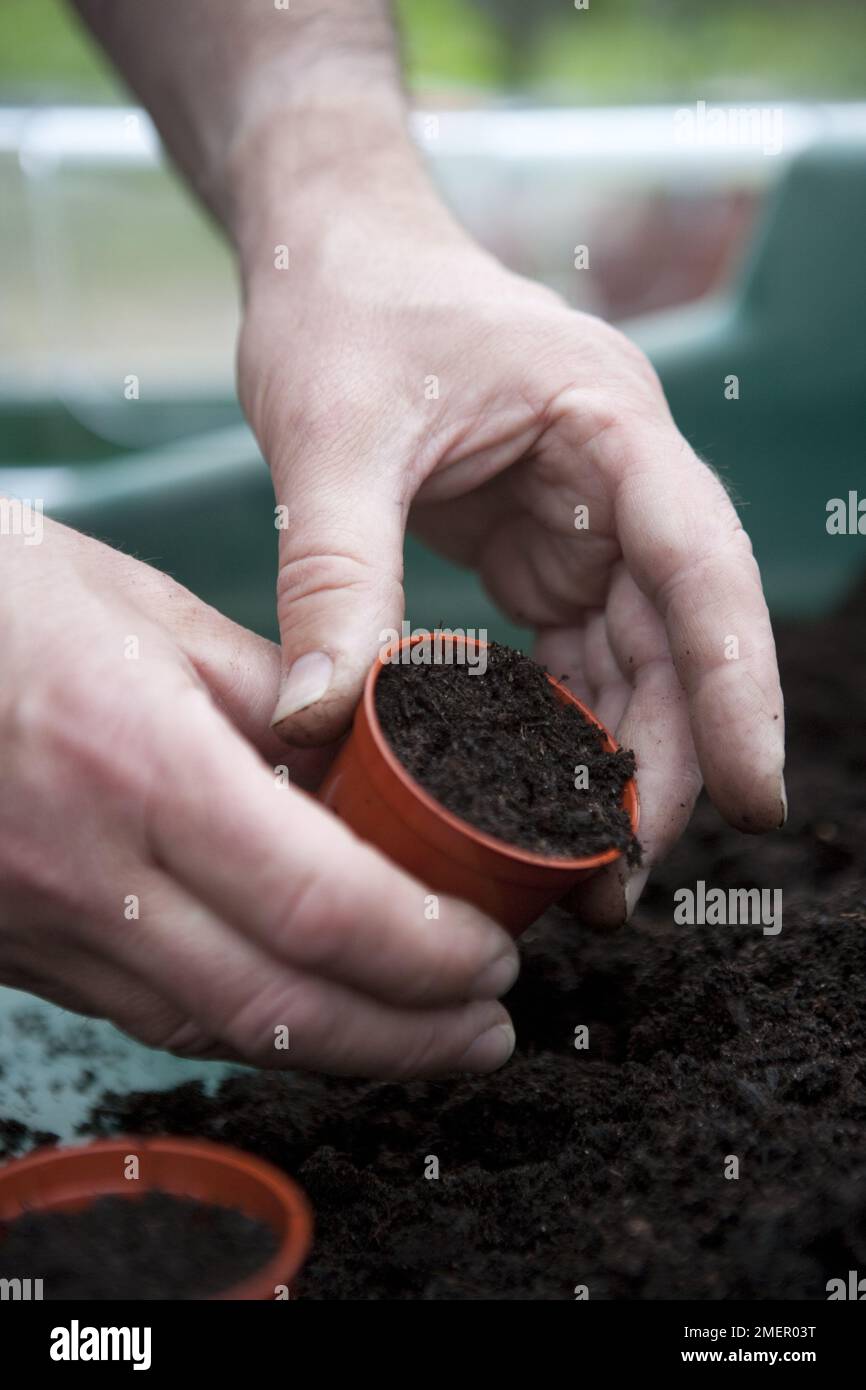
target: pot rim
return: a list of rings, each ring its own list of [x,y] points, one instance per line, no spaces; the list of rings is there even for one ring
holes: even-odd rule
[[[570,872],[598,869],[620,858],[624,851],[615,847],[591,856],[571,859],[544,855],[524,849],[478,829],[446,808],[415,779],[394,752],[379,722],[376,709],[375,690],[379,676],[386,665],[396,664],[388,659],[388,654],[395,653],[429,639],[437,634],[452,644],[461,642],[475,649],[488,648],[492,644],[480,638],[470,638],[434,628],[427,631],[419,631],[381,648],[366,677],[362,697],[362,704],[367,724],[378,753],[394,776],[424,809],[444,822],[451,830],[485,849],[531,868]],[[562,683],[545,671],[548,680],[565,702],[576,706],[587,720],[601,730],[607,744],[607,751],[619,750],[620,746],[599,718]],[[633,837],[637,834],[640,816],[640,804],[636,779],[633,775],[623,786],[622,808],[628,813]]]

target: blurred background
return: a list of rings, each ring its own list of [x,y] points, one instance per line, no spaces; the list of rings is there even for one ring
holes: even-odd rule
[[[730,0],[593,0],[585,11],[563,0],[399,0],[399,13],[416,107],[416,133],[446,197],[477,236],[512,267],[554,286],[570,303],[623,323],[655,358],[682,429],[726,479],[755,541],[776,612],[820,611],[843,591],[862,558],[855,538],[826,537],[825,501],[853,486],[862,471],[864,352],[855,320],[866,298],[859,242],[866,197],[866,8],[856,0]],[[46,511],[153,560],[236,618],[272,635],[273,531],[267,477],[234,400],[233,361],[238,296],[226,246],[164,163],[153,130],[68,9],[56,0],[3,0],[0,26],[0,485],[19,495],[45,497]],[[409,544],[408,615],[420,622],[481,623],[514,640],[473,582]],[[723,395],[728,375],[738,377],[739,398]]]
[[[713,6],[702,0],[593,0],[585,12],[577,12],[573,0],[396,0],[414,87],[432,93],[483,96],[518,90],[546,103],[659,101],[687,95],[729,97],[735,92],[757,98],[853,98],[862,94],[866,13],[858,0],[736,0]],[[7,100],[122,101],[122,86],[79,30],[73,16],[56,0],[4,0],[0,15],[0,82]]]

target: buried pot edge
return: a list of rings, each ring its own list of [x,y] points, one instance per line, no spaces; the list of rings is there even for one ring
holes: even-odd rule
[[[277,1287],[289,1287],[307,1258],[312,1238],[312,1213],[304,1193],[286,1174],[260,1158],[232,1147],[205,1140],[165,1137],[124,1136],[75,1146],[42,1148],[0,1166],[0,1223],[11,1222],[26,1211],[79,1210],[101,1197],[118,1196],[131,1200],[145,1192],[154,1190],[238,1210],[270,1227],[278,1239],[278,1250],[250,1277],[209,1297],[208,1301],[273,1301]],[[133,1181],[125,1177],[125,1161],[131,1153],[140,1160],[140,1176]]]
[[[622,850],[614,849],[579,859],[553,859],[531,852],[485,834],[446,809],[415,780],[394,753],[380,725],[375,707],[375,691],[379,674],[398,652],[428,639],[420,633],[393,645],[378,656],[369,671],[350,735],[319,790],[318,797],[354,831],[431,889],[467,900],[499,922],[516,937],[574,885],[620,857]],[[614,751],[619,747],[605,726],[566,686],[547,675],[559,699],[576,707],[603,732],[606,751]],[[636,835],[639,817],[639,799],[634,777],[624,786],[622,803]],[[442,634],[440,639],[452,644],[462,642],[477,650],[490,645],[484,641]]]

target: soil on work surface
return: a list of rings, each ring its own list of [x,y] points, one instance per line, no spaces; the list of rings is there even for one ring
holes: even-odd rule
[[[627,750],[605,751],[602,732],[575,707],[558,699],[542,667],[521,653],[495,643],[486,648],[486,670],[456,663],[386,664],[376,682],[376,709],[381,727],[398,758],[415,779],[448,810],[488,834],[541,855],[564,858],[584,858],[612,848],[625,849],[634,863],[641,853],[621,804],[624,785],[634,773],[634,755]],[[586,768],[586,789],[575,785],[578,767]]]
[[[9,1159],[33,1148],[52,1144],[57,1141],[58,1135],[53,1132],[34,1129],[15,1119],[0,1117],[0,1160]]]
[[[89,1300],[132,1299],[156,1300],[205,1298],[237,1284],[260,1268],[276,1252],[277,1240],[271,1229],[237,1211],[153,1190],[138,1199],[107,1195],[78,1212],[33,1211],[0,1228],[0,1278],[29,1278],[38,1270],[45,1300],[85,1299]]]
[[[313,1253],[292,1291],[304,1299],[572,1299],[576,1285],[587,1285],[591,1298],[825,1299],[827,1281],[866,1268],[866,721],[866,591],[834,621],[779,634],[789,720],[789,823],[781,834],[754,840],[729,829],[702,803],[682,845],[655,877],[633,924],[617,934],[596,937],[554,912],[523,938],[524,969],[509,1001],[519,1035],[516,1056],[496,1076],[437,1082],[371,1084],[296,1075],[238,1075],[209,1098],[197,1084],[167,1093],[105,1097],[92,1116],[91,1131],[195,1134],[245,1147],[286,1168],[307,1190],[317,1214]],[[766,937],[759,926],[686,927],[673,924],[673,891],[701,880],[718,887],[783,889],[783,931]],[[588,1050],[575,1049],[575,1028],[588,1026]]]

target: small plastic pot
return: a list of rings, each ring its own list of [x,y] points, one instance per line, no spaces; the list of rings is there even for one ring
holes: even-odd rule
[[[65,1148],[43,1148],[0,1167],[0,1223],[11,1222],[28,1210],[80,1210],[102,1196],[120,1196],[132,1201],[152,1189],[214,1205],[234,1208],[272,1228],[279,1242],[278,1250],[257,1272],[239,1284],[210,1297],[216,1300],[274,1300],[276,1285],[289,1285],[304,1263],[311,1242],[312,1214],[304,1194],[289,1178],[273,1166],[243,1151],[206,1141],[175,1138],[126,1137]],[[124,1159],[132,1153],[140,1160],[138,1180],[124,1178]]]
[[[421,634],[404,639],[379,656],[369,672],[350,735],[319,790],[319,798],[361,837],[432,889],[470,901],[517,936],[574,885],[617,859],[623,851],[615,848],[583,859],[553,859],[515,846],[480,831],[447,810],[417,783],[397,758],[379,724],[375,706],[376,683],[382,669],[406,648],[427,639]],[[548,675],[558,700],[575,706],[603,732],[605,749],[615,751],[618,746],[599,720],[566,687]],[[624,787],[622,803],[636,834],[639,817],[638,791],[633,778]],[[437,641],[467,644],[472,651],[489,645],[481,640],[437,634]]]

